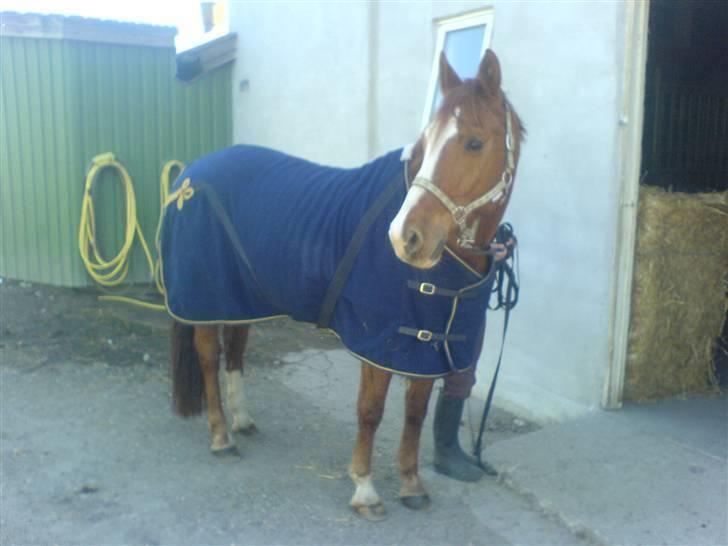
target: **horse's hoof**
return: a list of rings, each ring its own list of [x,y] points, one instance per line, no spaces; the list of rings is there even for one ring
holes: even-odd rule
[[[368,505],[352,506],[352,508],[359,517],[371,522],[377,522],[385,520],[387,518],[385,506],[381,502],[376,504],[367,506]]]
[[[211,450],[213,454],[218,457],[240,457],[240,453],[236,445],[232,444],[218,449],[212,448]]]
[[[423,495],[407,496],[400,497],[401,502],[408,508],[414,510],[424,510],[430,507],[431,503],[430,497],[426,494],[421,494]]]
[[[244,427],[238,427],[233,429],[233,432],[243,435],[248,436],[252,435],[258,432],[257,426],[255,424],[251,424]]]

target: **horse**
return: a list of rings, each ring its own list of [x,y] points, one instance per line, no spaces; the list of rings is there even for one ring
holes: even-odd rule
[[[364,519],[379,520],[387,513],[373,485],[371,460],[374,439],[393,373],[407,376],[404,426],[398,456],[401,481],[400,498],[406,507],[420,511],[432,503],[418,472],[420,436],[435,378],[472,367],[481,347],[464,339],[480,341],[478,327],[483,324],[490,288],[484,289],[493,264],[488,249],[509,202],[525,129],[501,88],[501,69],[496,54],[488,49],[474,79],[461,80],[442,53],[439,78],[443,99],[434,117],[412,147],[386,155],[358,169],[325,168],[263,148],[237,146],[203,158],[180,174],[166,202],[159,247],[166,308],[174,320],[170,337],[174,412],[184,417],[200,413],[205,402],[214,455],[237,454],[223,409],[219,379],[220,353],[225,353],[227,398],[232,433],[249,434],[258,430],[247,406],[243,375],[245,350],[251,323],[285,315],[333,330],[353,354],[362,358],[357,405],[358,431],[348,472],[356,488],[349,505]],[[371,303],[372,282],[386,296],[380,303]],[[328,237],[324,243],[311,242],[305,230]],[[399,313],[392,326],[383,311]],[[262,257],[274,263],[259,266]]]

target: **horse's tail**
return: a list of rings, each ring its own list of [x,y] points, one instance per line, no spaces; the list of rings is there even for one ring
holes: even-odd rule
[[[203,390],[203,379],[202,370],[200,366],[197,352],[194,346],[194,326],[187,325],[174,321],[171,332],[171,365],[173,406],[175,413],[183,417],[187,417],[201,413],[202,408]]]

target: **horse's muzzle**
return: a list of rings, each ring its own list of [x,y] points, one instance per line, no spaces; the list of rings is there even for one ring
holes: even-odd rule
[[[394,224],[390,227],[389,234],[389,238],[396,255],[403,262],[420,269],[428,269],[434,267],[440,261],[445,244],[445,237],[432,236],[432,234],[424,234],[422,230],[415,226],[406,226],[402,229],[395,229]]]

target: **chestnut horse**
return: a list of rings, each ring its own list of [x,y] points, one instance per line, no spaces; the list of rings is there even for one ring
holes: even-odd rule
[[[495,54],[489,49],[481,62],[476,79],[461,81],[442,54],[440,60],[440,82],[443,100],[434,118],[412,148],[408,171],[415,174],[405,198],[389,227],[390,243],[400,261],[419,269],[431,269],[440,262],[444,252],[452,253],[476,272],[485,273],[489,262],[487,251],[508,203],[524,131],[519,119],[502,92],[500,66]],[[246,434],[257,428],[247,409],[243,381],[243,358],[250,325],[215,322],[183,325],[176,320],[172,333],[173,392],[176,412],[184,416],[199,413],[205,400],[213,450],[217,454],[235,452],[223,410],[218,376],[221,328],[226,367],[227,404],[232,416],[232,431]],[[349,471],[356,488],[350,504],[361,517],[373,520],[383,518],[385,511],[373,484],[371,462],[374,436],[380,422],[392,373],[362,360],[358,405],[358,432]],[[399,450],[400,498],[407,507],[419,510],[431,502],[418,473],[418,455],[421,430],[434,382],[433,378],[410,378],[407,385],[404,429]],[[179,194],[177,205],[181,208],[186,194]],[[192,191],[183,185],[182,191]]]

